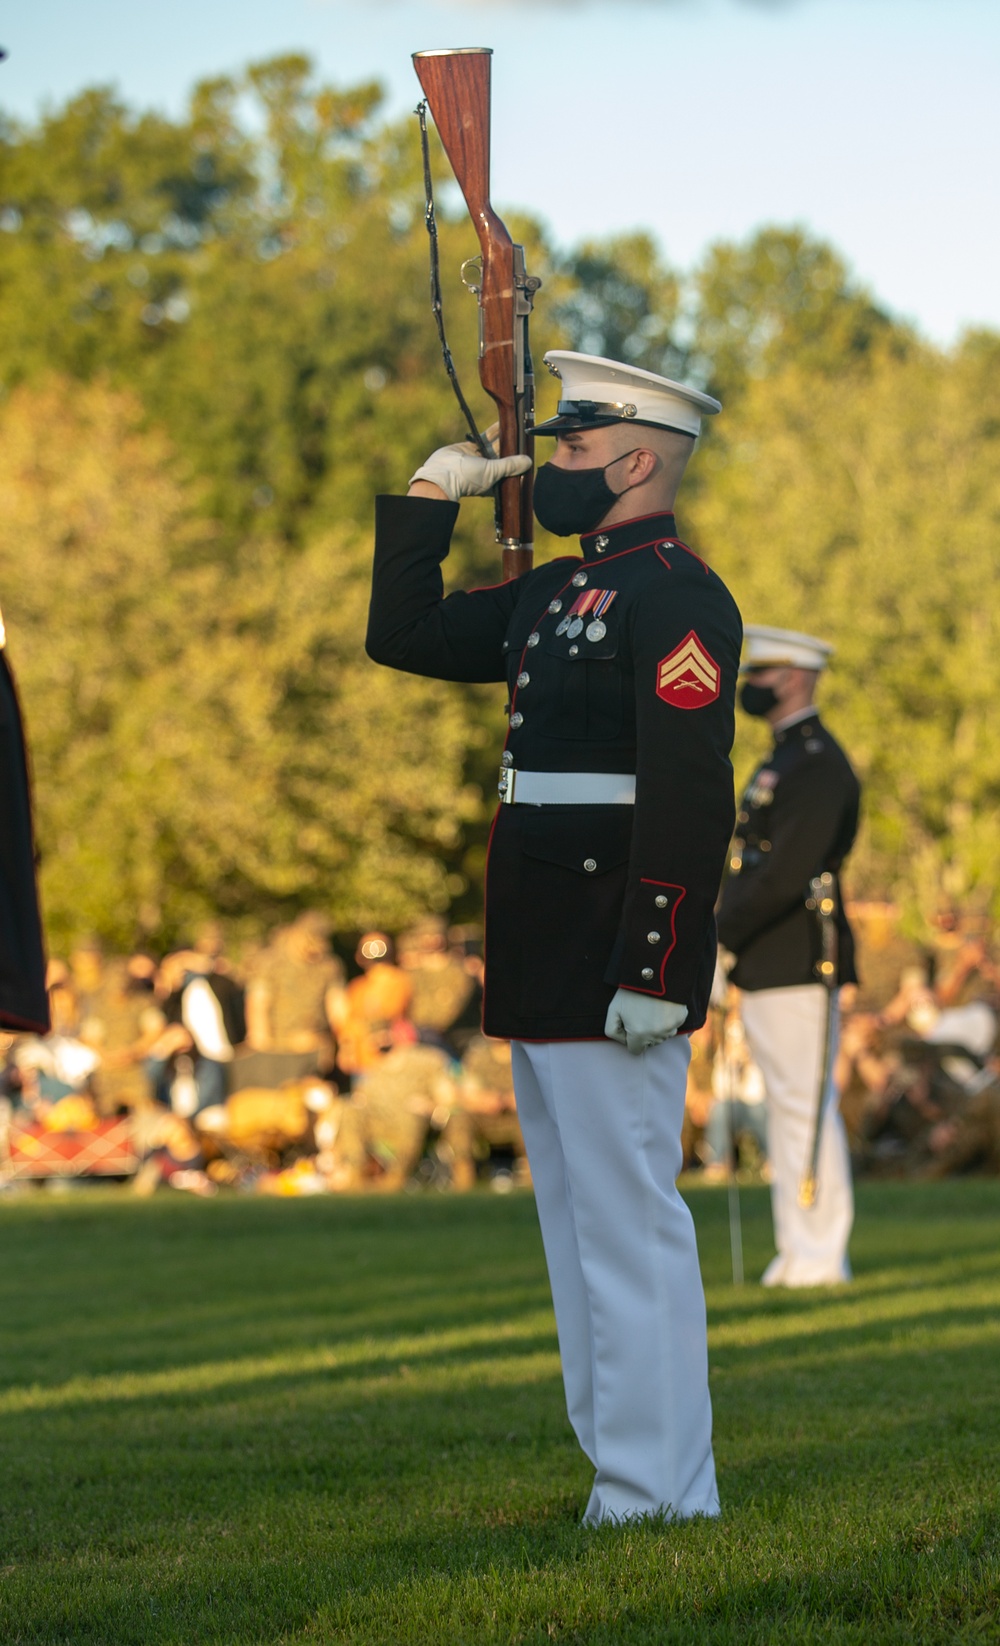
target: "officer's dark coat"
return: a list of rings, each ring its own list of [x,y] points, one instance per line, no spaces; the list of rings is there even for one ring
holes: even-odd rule
[[[719,938],[738,958],[730,977],[739,987],[751,991],[817,982],[821,940],[816,913],[807,908],[810,879],[827,870],[837,875],[854,841],[858,826],[860,786],[846,755],[815,713],[776,734],[774,749],[754,774],[741,800],[731,861],[718,915]],[[838,885],[838,983],[856,982],[853,935],[843,910]]]
[[[374,575],[367,648],[373,660],[410,672],[458,681],[507,681],[510,697],[506,758],[517,769],[545,772],[636,773],[636,805],[500,805],[492,832],[486,879],[486,967],[484,1029],[491,1035],[532,1040],[602,1038],[607,1007],[619,985],[688,1006],[687,1031],[704,1021],[717,950],[713,911],[734,820],[731,749],[742,627],[735,603],[718,576],[676,539],[673,515],[657,514],[583,537],[583,558],[563,557],[504,585],[443,596],[441,570],[459,507],[444,501],[384,496],[378,500]],[[559,623],[583,589],[617,591],[598,640],[556,634]]]
[[[36,890],[29,784],[22,725],[14,684],[3,649],[0,645],[0,1027],[45,1032],[49,1026],[48,1000],[45,985],[45,964]]]

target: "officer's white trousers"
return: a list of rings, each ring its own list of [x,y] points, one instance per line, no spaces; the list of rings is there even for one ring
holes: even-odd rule
[[[613,1041],[513,1043],[512,1054],[517,1107],[528,1153],[553,1296],[569,1417],[581,1446],[596,1468],[596,1479],[583,1519],[590,1524],[662,1511],[676,1518],[719,1512],[711,1438],[705,1307],[693,1222],[674,1182],[682,1164],[681,1136],[689,1047],[685,1039],[672,1039],[635,1057]]]
[[[741,1012],[749,1045],[765,1081],[768,1118],[768,1150],[772,1173],[772,1210],[777,1254],[761,1277],[764,1285],[804,1286],[833,1284],[851,1279],[847,1248],[853,1221],[853,1189],[846,1136],[831,1078],[827,1091],[817,1173],[818,1193],[812,1208],[799,1207],[799,1187],[811,1150],[823,1056],[826,1019],[826,989],[820,984],[810,984],[742,993]]]

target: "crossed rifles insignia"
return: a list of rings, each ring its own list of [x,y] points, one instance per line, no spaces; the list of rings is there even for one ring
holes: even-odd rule
[[[684,709],[694,709],[707,706],[718,698],[720,689],[721,671],[692,629],[678,646],[658,664],[656,692],[661,699],[672,706]]]

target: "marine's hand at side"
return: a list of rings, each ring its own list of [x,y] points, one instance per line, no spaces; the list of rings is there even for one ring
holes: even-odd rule
[[[629,1052],[637,1056],[649,1047],[675,1035],[686,1019],[688,1012],[685,1006],[651,997],[631,990],[619,988],[612,1000],[607,1012],[604,1031],[607,1037],[626,1045]]]
[[[532,466],[531,459],[525,455],[496,458],[483,458],[470,441],[445,446],[436,450],[409,480],[411,488],[421,481],[428,487],[436,487],[445,498],[457,502],[464,496],[488,495],[501,480],[527,472]],[[421,488],[421,495],[434,495]]]

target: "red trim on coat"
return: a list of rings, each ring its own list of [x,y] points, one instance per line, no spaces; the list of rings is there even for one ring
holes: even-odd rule
[[[0,1029],[7,1029],[22,1030],[44,1035],[50,1032],[51,1024],[17,1016],[0,1008]]]
[[[485,1035],[486,983],[487,922],[488,902],[486,891],[490,852],[492,847],[493,839],[500,813],[499,805],[494,813],[488,837],[484,862],[483,885],[484,892],[483,949],[484,968],[480,1023],[481,1032]]]
[[[660,968],[660,990],[638,988],[627,984],[619,985],[633,992],[643,993],[658,998],[663,998],[664,983],[663,976],[667,962],[677,944],[676,925],[676,914],[688,890],[676,883],[662,882],[643,877],[639,880],[641,885],[659,886],[665,889],[678,891],[680,895],[670,909],[670,928],[671,942],[662,957]]]
[[[573,586],[573,578],[577,572],[585,563],[582,558],[570,557],[559,557],[563,559],[568,559],[575,569],[573,572],[551,598],[555,599],[560,598]],[[508,728],[503,747],[506,752],[510,731],[509,718],[515,711],[518,688],[516,682],[510,697],[510,707],[508,717]],[[558,617],[560,613],[552,613],[548,610],[551,600],[533,622],[531,632],[536,632],[546,616]],[[518,664],[517,675],[523,671],[528,648],[528,640],[526,639]]]
[[[543,1039],[537,1039],[519,1035],[508,1037],[511,1042],[516,1041],[526,1044],[539,1044],[606,1043],[619,1045],[623,1051],[628,1049],[612,1039],[606,1035],[594,1036],[549,1036]],[[695,1030],[679,1028],[671,1038],[687,1038]],[[508,1038],[493,1036],[486,1038],[501,1039]],[[631,990],[628,992],[639,992],[648,993],[648,991],[639,991]]]
[[[608,530],[614,531],[626,526],[640,523],[644,520],[659,518],[677,518],[671,510],[657,510],[646,514],[615,522]],[[607,534],[600,525],[589,532],[581,534],[581,542]]]
[[[582,557],[575,563],[579,566],[585,566],[589,569],[597,568],[616,559],[651,547],[658,548],[663,544],[674,540],[661,537],[657,537],[631,548],[619,551],[615,554],[602,556],[589,561]]]
[[[536,1038],[517,1035],[508,1038],[525,1044],[574,1043],[601,1043],[606,1041],[613,1044],[619,1044],[611,1041],[609,1036],[605,1035],[593,1036],[549,1036],[542,1038]]]
[[[661,551],[669,544],[672,547],[682,550],[698,561],[707,575],[710,575],[711,568],[706,562],[684,543],[677,539],[663,539],[655,545],[655,551],[662,564],[668,569],[672,569],[671,563],[667,560]]]

